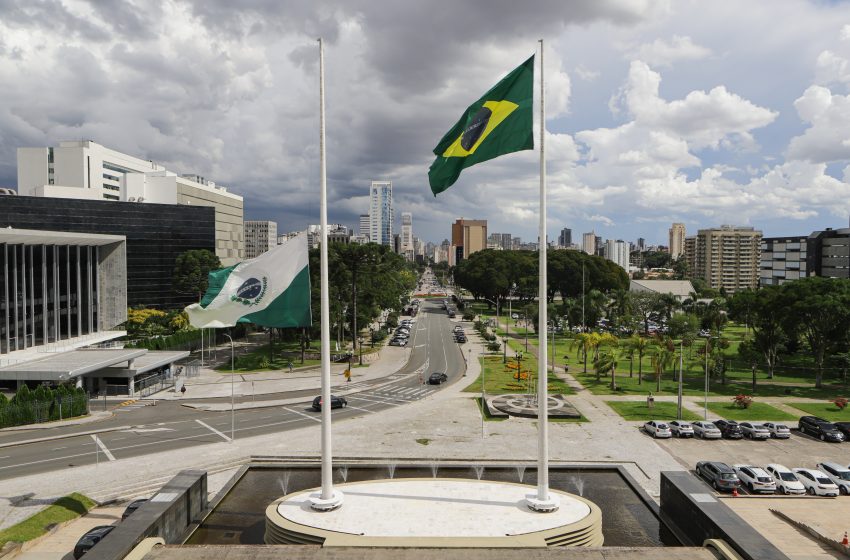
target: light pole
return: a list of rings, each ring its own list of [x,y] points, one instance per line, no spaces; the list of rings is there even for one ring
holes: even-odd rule
[[[709,388],[709,362],[710,344],[712,339],[713,338],[709,336],[706,340],[705,351],[705,382],[704,405],[704,420],[708,421],[707,420],[707,400]]]
[[[502,339],[503,343],[503,363],[506,363],[506,352],[508,341],[507,335]]]
[[[509,315],[506,321],[506,337],[509,337],[510,320],[513,320],[512,307],[512,300],[514,292],[516,288],[516,284],[514,282],[509,289],[509,299],[508,297],[509,305]]]
[[[223,336],[226,336],[230,342],[231,348],[231,437],[230,441],[232,444],[235,434],[235,415],[234,396],[235,392],[234,389],[235,365],[234,356],[234,346],[232,338],[229,334],[223,333]]]
[[[680,340],[680,357],[678,386],[677,407],[677,419],[682,420],[683,390],[683,340]]]
[[[362,336],[360,336],[359,338],[358,336],[359,350],[359,365],[361,366],[363,365],[362,358],[362,342],[363,344]]]

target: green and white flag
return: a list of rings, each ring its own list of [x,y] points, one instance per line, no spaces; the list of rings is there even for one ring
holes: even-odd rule
[[[304,232],[254,259],[244,261],[234,266],[210,272],[208,289],[200,303],[185,307],[191,325],[197,328],[217,328],[233,326],[238,322],[248,322],[267,327],[305,327],[311,325],[311,298],[307,236]]]

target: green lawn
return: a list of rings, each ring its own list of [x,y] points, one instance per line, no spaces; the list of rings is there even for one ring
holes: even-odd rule
[[[622,416],[625,420],[632,421],[665,420],[673,420],[677,419],[677,404],[673,402],[655,402],[653,408],[649,409],[645,401],[605,401],[613,410]],[[698,420],[701,418],[683,407],[682,414],[684,420]]]
[[[509,340],[508,363],[503,363],[503,355],[485,355],[479,359],[484,377],[485,388],[486,394],[525,393],[527,389],[526,380],[518,380],[513,377],[517,370],[505,366],[518,364],[515,358],[516,352],[525,348],[513,340]],[[572,394],[573,390],[563,381],[550,372],[548,378],[548,389],[550,393]],[[530,353],[523,352],[521,363],[522,371],[536,374],[538,365],[536,358]],[[481,375],[463,391],[481,393]]]
[[[752,402],[749,408],[743,409],[735,406],[730,402],[726,403],[722,402],[709,402],[708,407],[710,411],[721,418],[740,421],[796,421],[798,417],[764,403]]]
[[[793,402],[787,404],[807,414],[817,416],[833,422],[840,422],[838,421],[850,422],[850,408],[842,410],[838,409],[833,403],[809,403]]]
[[[294,367],[310,366],[320,364],[320,360],[306,359],[302,365],[300,358],[300,347],[295,343],[283,343],[275,342],[274,347],[274,359],[269,361],[270,351],[270,346],[266,344],[248,353],[235,356],[235,373],[244,373],[287,369],[290,361]],[[231,362],[227,360],[215,369],[226,374],[231,371]],[[314,353],[319,351],[318,347],[306,349],[306,352]],[[264,361],[268,361],[267,367],[263,367]],[[282,355],[285,351],[288,355]]]
[[[16,542],[25,542],[43,535],[50,526],[82,516],[95,506],[95,502],[83,495],[77,493],[73,493],[58,500],[43,510],[17,524],[0,531],[0,547],[11,541]]]

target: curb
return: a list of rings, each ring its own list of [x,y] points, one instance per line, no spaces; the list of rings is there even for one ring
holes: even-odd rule
[[[107,428],[76,433],[45,437],[4,443],[0,443],[0,448],[5,448],[43,442],[48,441],[52,441],[87,435],[132,429],[133,426],[128,425],[126,426],[120,426],[112,428]]]

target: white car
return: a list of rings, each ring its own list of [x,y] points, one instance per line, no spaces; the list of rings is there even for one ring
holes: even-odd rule
[[[791,437],[791,433],[790,428],[786,425],[777,423],[767,422],[762,425],[769,431],[771,437],[781,439],[787,439]]]
[[[707,421],[696,421],[691,423],[695,436],[705,439],[721,439],[722,435],[721,431],[711,422]]]
[[[644,426],[644,430],[655,438],[672,438],[672,433],[670,427],[666,422],[653,420],[645,423]]]
[[[692,427],[689,422],[678,420],[674,420],[669,423],[670,428],[672,433],[675,437],[684,438],[689,438],[694,436],[694,431]]]
[[[831,481],[823,472],[815,469],[799,468],[793,468],[793,471],[798,477],[810,495],[825,496],[829,496],[833,497],[838,496],[839,492],[838,486]]]
[[[761,439],[765,440],[770,438],[770,431],[761,424],[750,422],[740,422],[739,425],[743,433],[744,437],[751,439]]]
[[[742,465],[738,464],[733,467],[741,482],[751,493],[763,492],[766,493],[774,493],[776,490],[776,483],[769,473],[759,467],[748,465]]]
[[[806,493],[806,489],[795,473],[788,468],[780,464],[769,464],[764,468],[773,478],[778,490],[783,494],[796,494],[798,495]]]
[[[833,462],[823,462],[817,464],[817,468],[821,470],[832,482],[838,486],[840,494],[850,495],[850,469]]]

